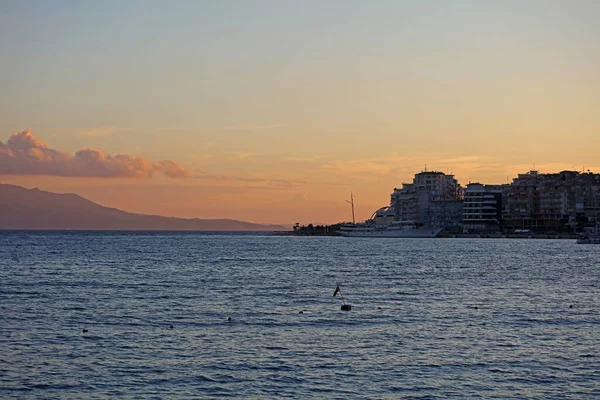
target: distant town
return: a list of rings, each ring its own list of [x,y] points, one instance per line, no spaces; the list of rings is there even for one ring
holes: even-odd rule
[[[501,234],[570,234],[592,232],[596,229],[598,209],[600,205],[600,174],[588,172],[566,171],[555,173],[540,173],[534,170],[518,175],[510,184],[494,185],[479,183],[469,183],[463,188],[452,174],[426,170],[414,175],[413,183],[404,183],[401,188],[394,188],[391,195],[390,204],[375,211],[370,219],[377,225],[389,224],[395,221],[411,221],[417,226],[422,226],[443,228],[446,234],[496,235]],[[341,223],[330,226],[294,226],[294,232],[298,234],[333,234]]]

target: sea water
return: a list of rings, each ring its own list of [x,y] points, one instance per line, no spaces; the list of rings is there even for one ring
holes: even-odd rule
[[[385,239],[228,234],[144,232],[4,232],[0,234],[0,398],[91,399],[112,397],[149,399],[232,398],[298,398],[417,399],[478,398],[600,399],[600,246],[577,245],[574,240],[459,239]],[[349,312],[339,310],[343,303],[353,306]],[[332,296],[338,285],[342,295]]]

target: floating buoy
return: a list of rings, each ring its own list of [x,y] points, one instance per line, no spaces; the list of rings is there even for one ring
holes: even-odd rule
[[[345,304],[345,302],[340,288],[339,285],[335,288],[333,295],[334,297],[339,293],[342,300],[343,304],[341,307],[341,310],[344,311],[350,311],[351,309],[351,305]]]
[[[228,317],[228,321],[232,321],[232,318],[230,317]]]

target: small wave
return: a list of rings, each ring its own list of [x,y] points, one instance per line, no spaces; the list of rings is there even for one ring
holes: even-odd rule
[[[32,388],[24,386],[22,387],[14,387],[0,386],[0,393],[5,392],[28,392],[33,390]]]
[[[204,375],[196,375],[195,377],[194,375],[194,380],[200,382],[217,382],[216,380]]]

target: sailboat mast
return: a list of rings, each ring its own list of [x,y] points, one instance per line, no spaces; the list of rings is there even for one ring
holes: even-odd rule
[[[352,223],[355,224],[355,214],[354,207],[353,194],[351,191],[351,199],[350,201],[346,200],[350,205],[351,203],[352,215]]]
[[[353,194],[351,191],[351,199],[352,211],[353,225],[355,222],[355,212],[354,207]]]
[[[595,225],[594,223],[596,229],[594,230],[596,234],[597,237],[598,233],[598,190],[596,190],[592,192],[594,195],[594,219]]]

